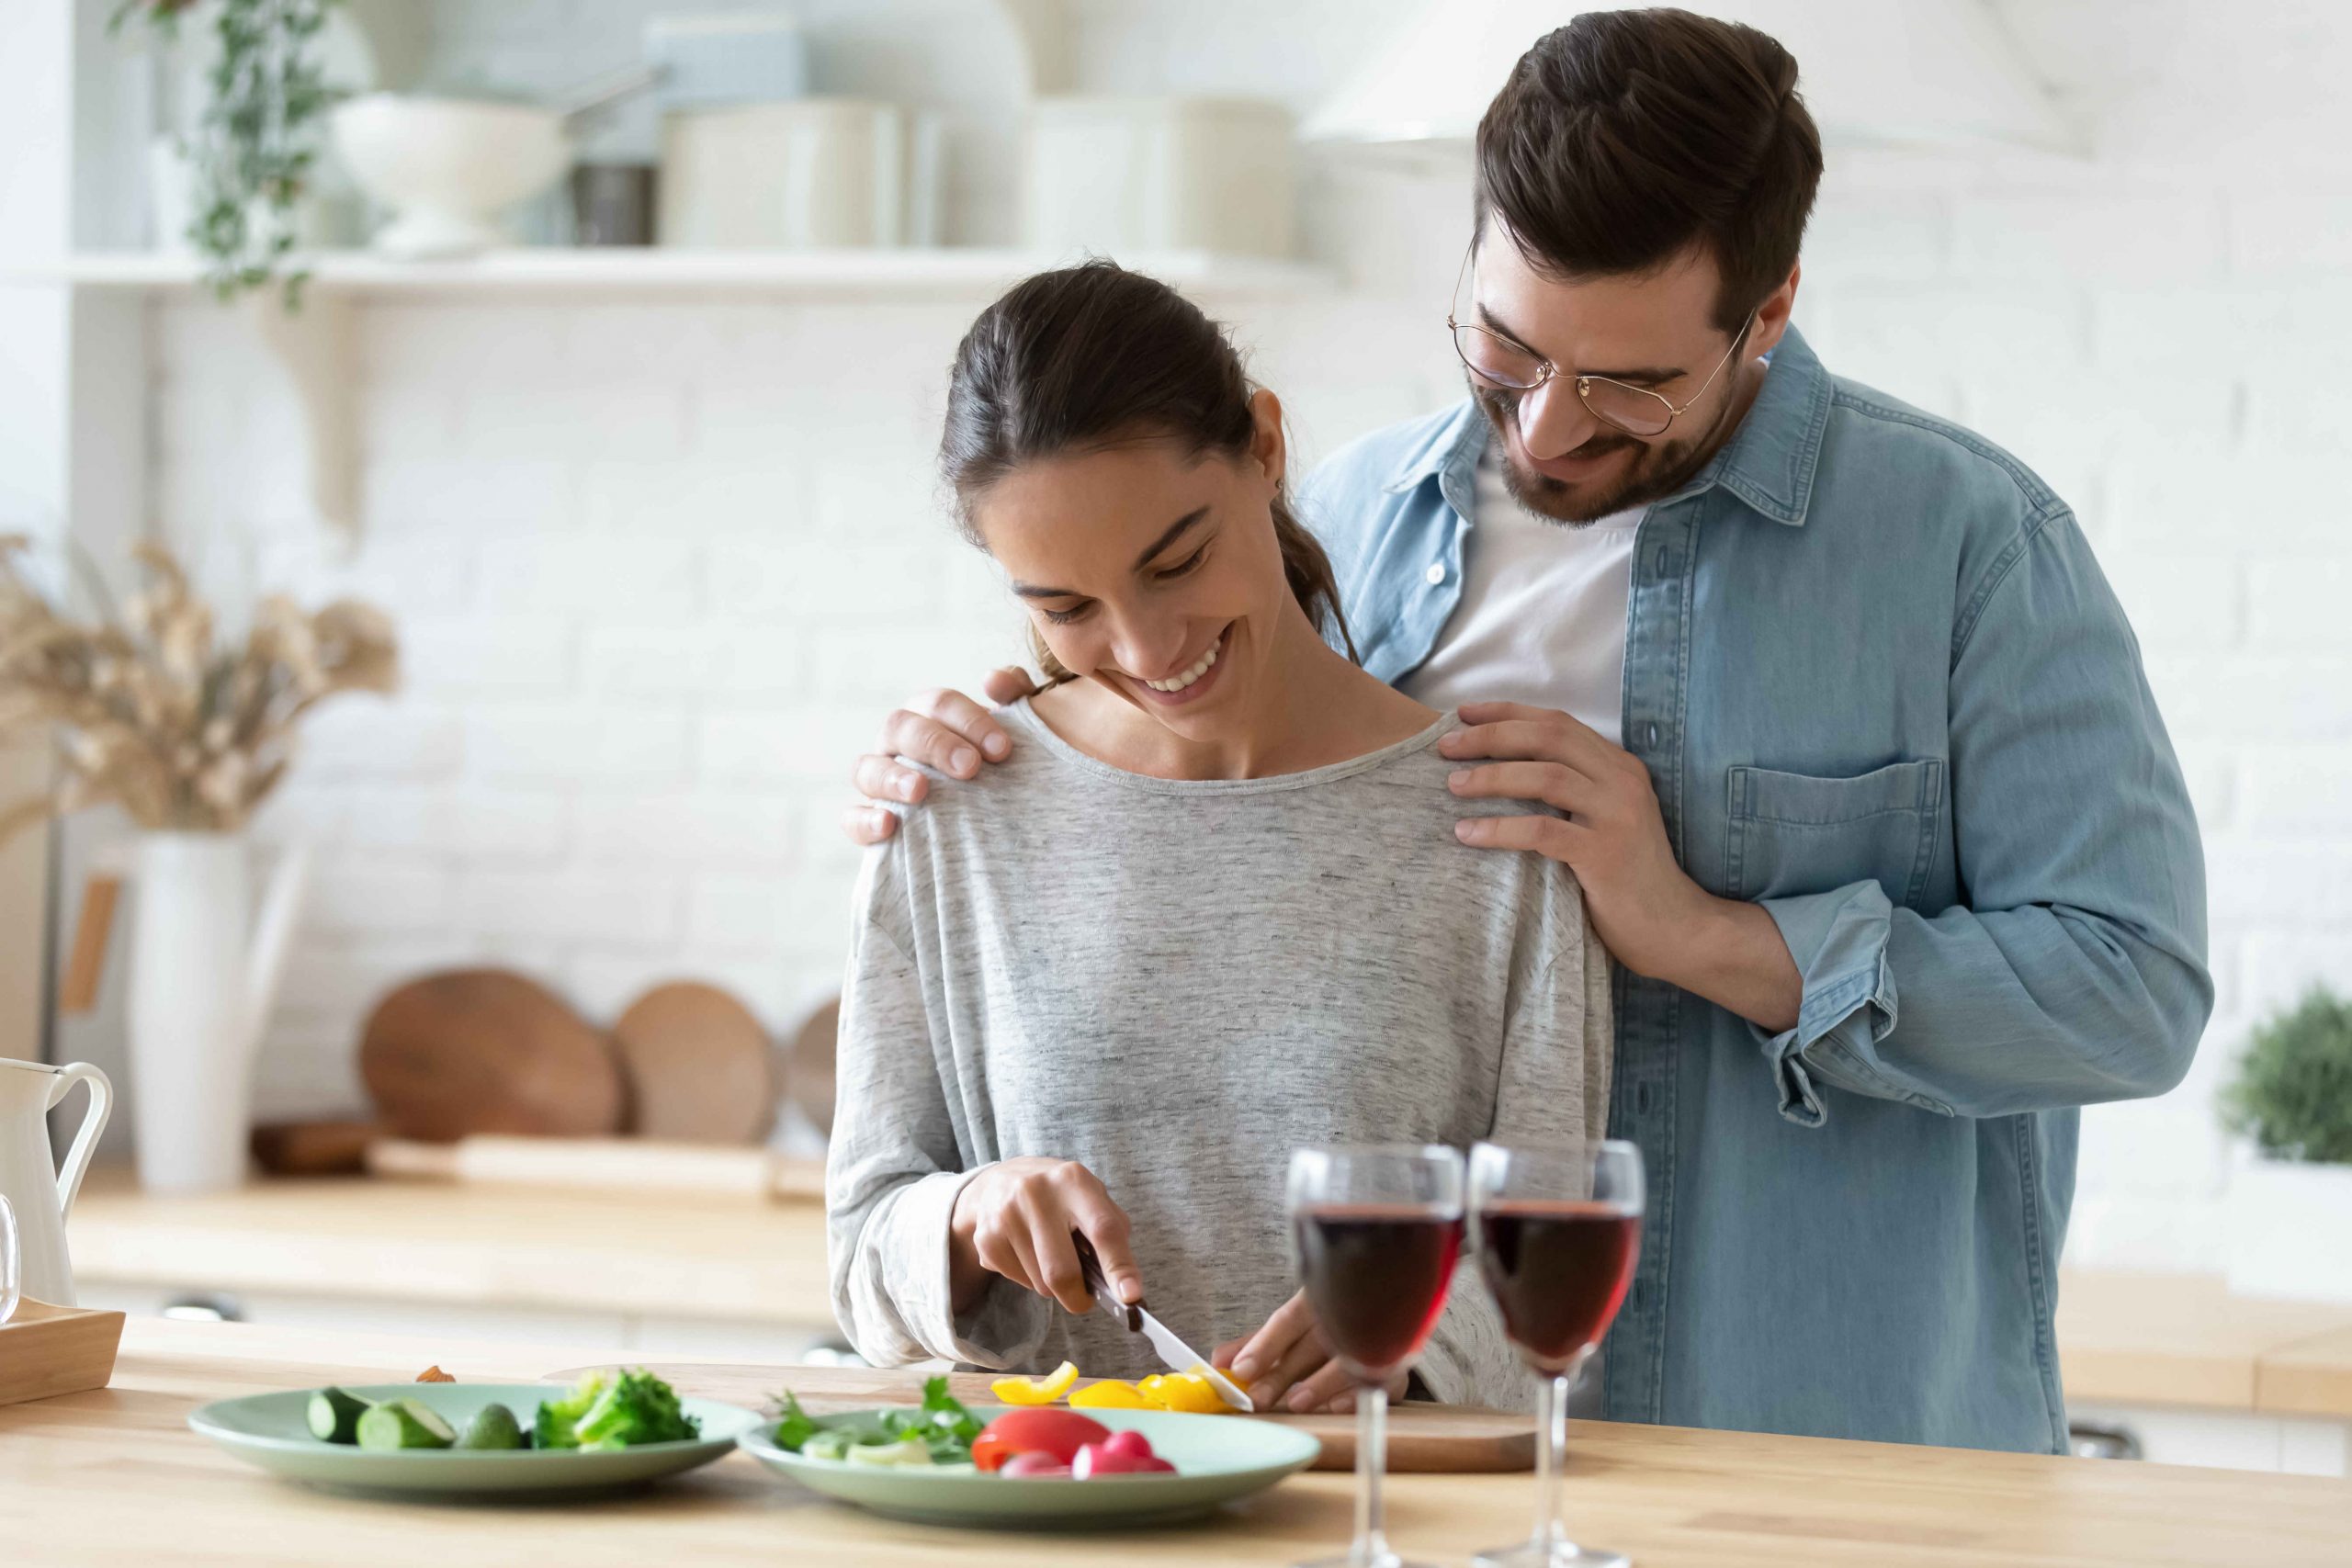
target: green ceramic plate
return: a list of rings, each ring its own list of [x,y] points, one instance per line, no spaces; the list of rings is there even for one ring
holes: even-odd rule
[[[1207,1514],[1221,1504],[1264,1490],[1311,1463],[1320,1449],[1316,1438],[1296,1429],[1238,1416],[1202,1416],[1159,1411],[1098,1409],[1083,1412],[1111,1428],[1139,1430],[1179,1473],[1105,1477],[1082,1481],[1055,1478],[1010,1478],[957,1467],[879,1467],[808,1458],[779,1449],[773,1441],[775,1422],[763,1419],[740,1436],[739,1444],[761,1462],[819,1492],[890,1517],[932,1524],[1034,1529],[1113,1529],[1158,1524]],[[985,1422],[1004,1412],[1001,1406],[975,1405],[972,1413]]]
[[[715,1461],[732,1450],[738,1437],[763,1424],[763,1417],[740,1406],[697,1398],[683,1399],[684,1413],[699,1419],[702,1437],[696,1440],[653,1444],[608,1451],[413,1450],[386,1451],[323,1442],[311,1436],[304,1420],[311,1390],[255,1395],[210,1403],[190,1413],[190,1428],[249,1462],[291,1480],[373,1491],[448,1495],[564,1491],[620,1485],[680,1472]],[[561,1384],[394,1383],[348,1386],[347,1392],[370,1402],[399,1397],[417,1398],[461,1430],[480,1408],[493,1402],[506,1404],[527,1430],[540,1401],[568,1392]]]

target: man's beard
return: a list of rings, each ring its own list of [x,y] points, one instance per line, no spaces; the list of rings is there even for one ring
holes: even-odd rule
[[[1505,486],[1514,500],[1532,513],[1555,522],[1577,526],[1658,500],[1681,487],[1713,453],[1715,426],[1688,440],[1654,443],[1610,431],[1598,434],[1567,456],[1589,459],[1624,448],[1636,454],[1623,475],[1600,491],[1589,491],[1537,472],[1521,470],[1511,457],[1509,434],[1516,428],[1520,394],[1501,393],[1464,378],[1493,434]]]

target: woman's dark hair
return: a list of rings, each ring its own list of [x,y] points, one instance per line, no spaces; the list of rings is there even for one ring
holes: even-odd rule
[[[1778,41],[1753,28],[1667,8],[1588,12],[1541,39],[1521,57],[1481,120],[1476,139],[1476,218],[1497,217],[1531,265],[1566,278],[1647,272],[1700,240],[1713,249],[1723,279],[1713,315],[1720,330],[1733,333],[1794,266],[1822,169],[1820,136],[1798,92],[1798,63]]]
[[[1238,353],[1219,327],[1171,287],[1103,259],[1035,276],[1017,285],[980,313],[958,346],[951,375],[939,463],[955,497],[959,525],[973,544],[982,543],[971,517],[972,502],[1013,469],[1035,459],[1158,440],[1174,440],[1194,457],[1213,452],[1238,458],[1250,452],[1255,433],[1250,383]],[[1317,631],[1336,630],[1351,659],[1358,657],[1341,614],[1336,581],[1327,554],[1289,507],[1286,487],[1278,487],[1271,511],[1288,584]],[[1049,678],[1069,678],[1033,631],[1033,648]]]

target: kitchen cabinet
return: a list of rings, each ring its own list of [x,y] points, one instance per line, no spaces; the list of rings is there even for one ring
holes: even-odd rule
[[[674,1481],[579,1507],[381,1502],[278,1483],[213,1449],[184,1427],[186,1410],[201,1401],[268,1390],[397,1379],[435,1360],[463,1380],[526,1379],[593,1358],[571,1348],[462,1345],[445,1336],[402,1338],[133,1320],[110,1388],[0,1409],[0,1506],[12,1558],[53,1568],[217,1562],[220,1541],[236,1540],[242,1562],[310,1564],[331,1540],[336,1562],[631,1564],[650,1561],[808,1561],[841,1568],[950,1560],[977,1568],[1133,1562],[1289,1563],[1346,1541],[1353,1482],[1346,1473],[1306,1473],[1197,1525],[1105,1536],[952,1530],[890,1523],[814,1497],[735,1455]],[[2352,1529],[2352,1485],[2317,1479],[1662,1427],[1574,1423],[1569,1444],[1566,1502],[1577,1533],[1627,1552],[1645,1568],[1777,1562],[1853,1568],[1926,1561],[1977,1568],[2142,1568],[2150,1563],[2260,1562],[2274,1568],[2340,1566]],[[1400,1551],[1448,1563],[1522,1528],[1534,1484],[1527,1475],[1394,1475],[1387,1484],[1388,1527]]]

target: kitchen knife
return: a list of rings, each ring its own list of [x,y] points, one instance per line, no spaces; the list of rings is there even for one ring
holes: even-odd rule
[[[1210,1366],[1207,1357],[1196,1351],[1148,1311],[1140,1302],[1129,1306],[1120,1302],[1112,1290],[1093,1247],[1082,1233],[1073,1232],[1073,1239],[1085,1281],[1099,1308],[1119,1320],[1129,1332],[1141,1333],[1168,1369],[1182,1372],[1199,1369],[1219,1398],[1232,1409],[1253,1415],[1256,1407],[1247,1393],[1224,1372]]]

